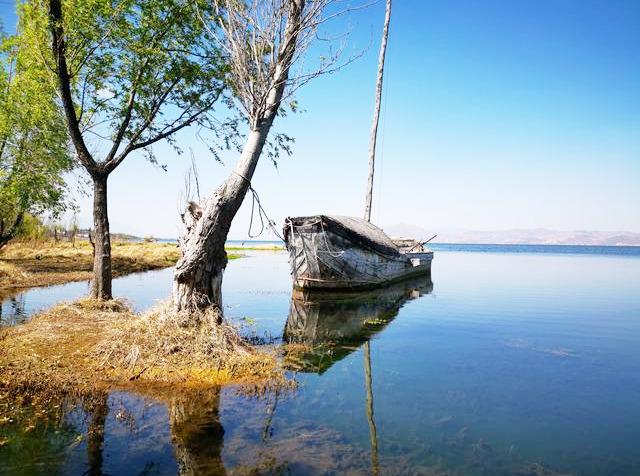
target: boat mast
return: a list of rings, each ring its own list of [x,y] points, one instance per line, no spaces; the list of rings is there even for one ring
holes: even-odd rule
[[[372,194],[375,165],[375,156],[378,126],[380,113],[384,68],[386,50],[388,35],[388,30],[390,21],[392,0],[386,0],[386,11],[379,57],[379,61],[376,85],[375,96],[374,114],[372,124],[369,148],[369,169],[367,189],[365,204],[365,212],[364,217],[367,221],[371,221]]]
[[[369,169],[364,218],[370,222],[371,218],[373,184],[375,165],[375,154],[381,102],[385,58],[388,35],[388,30],[390,21],[392,0],[387,0],[385,17],[379,59],[375,96],[374,113],[371,131],[369,150]],[[378,476],[379,470],[377,431],[374,418],[374,413],[372,379],[370,348],[369,339],[364,345],[364,363],[366,392],[366,412],[369,425],[371,449],[372,467],[372,475]]]
[[[366,391],[366,413],[369,426],[371,453],[372,475],[376,476],[380,474],[379,466],[378,447],[377,430],[374,417],[374,407],[372,381],[372,375],[370,349],[370,342],[368,338],[364,345],[364,364]]]

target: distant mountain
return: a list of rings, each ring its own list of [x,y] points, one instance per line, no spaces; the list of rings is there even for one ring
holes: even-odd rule
[[[427,239],[437,233],[439,235],[432,241],[438,243],[523,244],[584,245],[615,246],[640,246],[640,233],[617,231],[612,232],[594,231],[563,231],[543,229],[519,229],[488,231],[456,231],[444,230],[440,232],[436,230],[430,230],[414,225],[399,224],[384,227],[384,231],[391,236],[408,236],[423,239]]]

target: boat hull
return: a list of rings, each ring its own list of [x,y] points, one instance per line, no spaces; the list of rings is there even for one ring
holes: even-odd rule
[[[285,234],[294,287],[298,289],[339,290],[368,289],[382,286],[414,277],[430,274],[433,255],[431,251],[412,253],[402,253],[398,251],[377,249],[336,230],[332,229],[319,221],[319,223],[296,227],[291,225]]]

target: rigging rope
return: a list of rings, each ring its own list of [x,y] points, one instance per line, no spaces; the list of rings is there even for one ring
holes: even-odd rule
[[[252,194],[251,214],[248,235],[251,238],[256,238],[262,235],[266,228],[270,228],[277,237],[284,242],[285,240],[277,230],[275,221],[271,220],[262,206],[257,192],[252,186],[251,181],[243,175],[235,171],[233,172],[248,183],[248,187]],[[252,234],[254,217],[256,208],[257,203],[257,209],[258,217],[260,220],[260,231],[254,235]]]

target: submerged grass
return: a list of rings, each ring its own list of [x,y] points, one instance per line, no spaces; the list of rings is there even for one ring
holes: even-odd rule
[[[270,386],[288,385],[277,353],[274,349],[252,347],[243,341],[237,329],[226,323],[218,324],[218,315],[213,311],[203,312],[194,316],[174,312],[167,303],[143,314],[134,314],[123,301],[103,302],[88,299],[56,306],[33,317],[28,323],[0,331],[0,388],[27,388],[40,391],[50,389],[59,392],[94,392],[117,387],[152,393],[163,388],[182,389],[203,389],[233,383]]]

